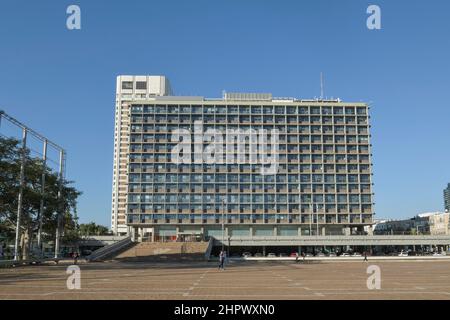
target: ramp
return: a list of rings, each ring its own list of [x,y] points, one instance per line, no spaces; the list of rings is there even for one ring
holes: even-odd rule
[[[93,252],[85,259],[90,262],[96,261],[100,261],[108,259],[113,257],[128,249],[133,246],[134,242],[132,241],[131,236],[123,239],[114,243],[101,248]]]

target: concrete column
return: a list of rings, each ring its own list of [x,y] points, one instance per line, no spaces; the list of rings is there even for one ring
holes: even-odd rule
[[[151,241],[154,242],[155,242],[155,237],[157,232],[157,228],[155,225],[153,228],[152,237]]]
[[[253,237],[254,233],[253,232],[253,226],[250,226],[249,228],[250,232],[249,230],[250,236],[251,237]]]
[[[322,236],[325,236],[326,234],[326,228],[324,227],[322,227]]]
[[[298,236],[300,237],[302,234],[302,230],[301,226],[298,226]]]
[[[204,226],[201,226],[200,230],[202,239],[202,241],[204,241],[206,237],[205,233],[205,229]]]
[[[277,233],[278,229],[277,226],[274,226],[273,229],[273,235],[275,236],[279,235]]]

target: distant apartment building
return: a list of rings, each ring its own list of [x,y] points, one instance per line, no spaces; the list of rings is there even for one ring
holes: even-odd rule
[[[403,235],[412,234],[439,235],[450,235],[450,213],[434,212],[430,213],[426,213],[420,214],[410,219],[398,220],[389,220],[383,221],[375,225],[374,234],[405,234]]]
[[[338,234],[348,233],[352,230],[363,232],[364,227],[372,224],[373,212],[371,147],[370,142],[369,107],[364,103],[352,103],[335,100],[304,100],[293,98],[274,98],[271,94],[225,93],[222,98],[212,99],[200,97],[172,96],[167,78],[150,76],[118,76],[117,84],[112,220],[112,230],[118,234],[151,235],[152,239],[175,239],[181,235],[192,234],[220,237],[223,221],[226,236],[290,236]],[[191,153],[187,158],[178,159],[180,145]],[[276,156],[276,163],[262,162],[263,155]],[[210,149],[214,140],[213,162],[204,153]],[[268,141],[267,146],[262,146],[261,141]],[[198,141],[197,132],[203,133]],[[241,146],[235,141],[245,141]],[[238,152],[242,158],[233,157]],[[265,140],[265,132],[270,133]]]
[[[428,216],[428,220],[430,233],[432,235],[450,235],[450,214],[448,213],[437,213]]]
[[[444,188],[444,208],[446,212],[450,212],[450,182],[445,190]]]

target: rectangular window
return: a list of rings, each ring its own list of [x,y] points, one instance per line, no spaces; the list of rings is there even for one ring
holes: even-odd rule
[[[139,90],[146,90],[147,88],[147,83],[144,81],[137,81],[136,84],[136,89]]]
[[[131,81],[123,81],[122,84],[122,89],[131,90],[133,89],[133,82]]]

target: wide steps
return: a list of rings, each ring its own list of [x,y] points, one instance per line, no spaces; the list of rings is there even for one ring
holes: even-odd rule
[[[137,261],[158,260],[201,260],[205,259],[205,253],[208,247],[208,242],[167,242],[163,243],[153,242],[141,242],[121,253],[114,258],[117,260]]]

